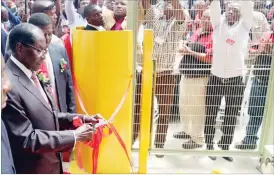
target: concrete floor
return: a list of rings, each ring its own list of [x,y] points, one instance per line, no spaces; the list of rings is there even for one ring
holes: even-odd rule
[[[180,174],[189,173],[211,173],[213,169],[218,170],[222,173],[238,173],[253,174],[257,174],[260,172],[256,168],[259,164],[259,157],[234,157],[234,162],[229,162],[220,157],[218,157],[216,161],[213,161],[206,156],[193,156],[171,155],[167,155],[163,158],[158,158],[154,155],[149,155],[148,162],[148,173],[162,174],[163,173],[176,173]],[[172,135],[173,133],[181,130],[180,124],[174,124],[173,127],[170,127],[168,133],[167,140],[165,148],[182,149],[181,145],[184,140],[173,139]],[[234,142],[240,141],[244,134],[244,130],[238,128],[235,135]],[[138,167],[138,153],[132,153],[132,160],[136,170]],[[218,130],[216,133],[215,140],[218,140],[220,138],[221,134]],[[134,145],[134,147],[137,147],[138,143],[137,141]],[[233,150],[233,147],[230,148]]]

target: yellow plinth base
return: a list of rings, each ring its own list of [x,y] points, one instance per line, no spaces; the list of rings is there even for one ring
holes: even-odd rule
[[[74,72],[82,99],[89,114],[93,114],[100,113],[104,118],[108,119],[114,111],[125,93],[130,79],[133,73],[132,46],[132,31],[110,32],[104,32],[86,31],[77,29],[73,31],[73,56]],[[107,174],[108,173],[130,173],[130,166],[126,156],[121,146],[114,135],[113,133],[110,137],[104,138],[101,144],[99,154],[99,161],[97,173]],[[131,83],[131,87],[127,97],[120,111],[115,118],[113,123],[119,133],[123,139],[127,147],[127,150],[130,155],[132,124],[132,102],[133,92]],[[89,173],[92,173],[92,149],[85,146],[81,146],[84,169]],[[72,173],[84,173],[79,169],[75,168],[76,163],[73,161],[70,169]],[[77,102],[77,110],[82,113]]]

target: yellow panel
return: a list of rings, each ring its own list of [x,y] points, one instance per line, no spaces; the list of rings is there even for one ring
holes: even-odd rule
[[[75,75],[82,99],[89,114],[101,113],[107,120],[109,118],[116,108],[126,91],[130,78],[133,72],[132,44],[133,39],[131,31],[112,31],[104,32],[86,31],[78,29],[73,31],[73,57],[74,71]],[[101,144],[99,152],[99,161],[97,173],[130,173],[130,166],[126,156],[121,146],[113,133],[110,137],[104,138]],[[127,97],[120,111],[115,118],[113,123],[126,145],[130,155],[131,142],[132,120],[132,105],[133,89],[131,84],[131,87]],[[82,153],[84,168],[88,173],[92,173],[92,149],[82,146]],[[70,169],[75,173],[81,173],[77,168],[73,168],[75,162]],[[79,107],[77,102],[77,111],[82,112]]]
[[[153,31],[151,30],[145,30],[144,33],[144,47],[143,52],[144,50],[143,58],[142,83],[141,104],[141,109],[140,136],[140,140],[143,140],[140,142],[139,163],[139,174],[143,174],[147,172],[147,164],[148,152],[150,140],[151,117],[152,96],[153,78],[153,63],[152,59],[153,43]]]

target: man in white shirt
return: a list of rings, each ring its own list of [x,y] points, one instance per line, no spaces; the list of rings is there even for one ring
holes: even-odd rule
[[[206,118],[204,134],[205,134],[205,141],[208,150],[214,150],[214,143],[213,141],[215,133],[215,127],[218,110],[221,103],[222,98],[225,97],[226,103],[225,115],[222,128],[223,135],[217,145],[223,150],[228,150],[233,140],[238,111],[240,110],[245,87],[243,81],[243,77],[245,73],[245,69],[244,58],[248,48],[249,31],[250,31],[253,19],[253,3],[249,0],[238,1],[239,3],[234,2],[229,4],[225,13],[221,16],[221,9],[219,0],[211,1],[210,10],[211,21],[213,26],[213,55],[211,75],[209,79],[206,91]],[[232,157],[225,157],[223,158],[229,161],[233,161]],[[216,160],[216,157],[209,157],[213,160]]]

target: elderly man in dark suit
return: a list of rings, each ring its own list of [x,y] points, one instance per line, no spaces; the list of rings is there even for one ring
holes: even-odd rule
[[[52,35],[53,35],[52,21],[49,16],[43,13],[35,13],[29,18],[29,23],[34,25],[40,28],[44,33],[46,40],[46,44],[49,50],[46,54],[46,58],[43,62],[40,68],[42,69],[50,80],[53,92],[54,97],[57,107],[61,112],[65,112],[74,113],[76,109],[75,104],[74,92],[70,67],[67,54],[65,48],[59,45],[51,44]]]
[[[10,144],[6,129],[5,125],[1,119],[1,160],[2,158],[1,165],[1,174],[16,174],[14,164],[11,151]],[[5,108],[7,99],[7,92],[10,91],[11,87],[11,85],[8,79],[4,70],[5,70],[5,65],[4,60],[2,55],[1,61],[1,65],[2,81],[1,79],[2,84],[1,93],[2,97],[1,102],[1,109]]]
[[[13,157],[17,173],[28,174],[58,174],[63,173],[61,162],[61,152],[69,151],[73,149],[76,141],[90,141],[95,130],[93,117],[87,117],[78,114],[60,113],[56,107],[49,80],[43,72],[38,72],[48,50],[45,37],[43,31],[39,28],[31,24],[23,23],[14,27],[9,36],[9,43],[12,53],[11,57],[7,62],[6,72],[12,84],[13,88],[8,94],[7,106],[2,113],[2,118],[7,128],[12,150]],[[79,118],[83,121],[90,124],[85,124],[74,130],[59,131],[60,127],[67,129],[74,129],[72,124],[75,118]]]

